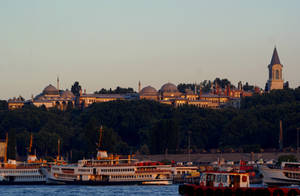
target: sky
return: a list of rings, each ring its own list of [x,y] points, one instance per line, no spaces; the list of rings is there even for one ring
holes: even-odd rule
[[[268,75],[267,67],[270,62],[275,44],[283,67],[283,78],[294,88],[300,86],[300,54],[300,0],[294,0],[285,1],[279,0],[253,0],[249,1],[235,0],[218,1],[186,0],[41,0],[0,0],[0,99],[7,99],[21,95],[27,99],[40,93],[47,85],[52,84],[56,86],[56,78],[59,77],[61,89],[70,89],[74,81],[79,81],[80,85],[88,92],[93,92],[102,88],[131,87],[137,90],[139,80],[143,87],[150,85],[158,89],[165,83],[170,82],[175,84],[184,83],[198,83],[204,80],[213,80],[217,77],[222,78],[227,78],[236,85],[238,81],[247,82],[264,88]]]

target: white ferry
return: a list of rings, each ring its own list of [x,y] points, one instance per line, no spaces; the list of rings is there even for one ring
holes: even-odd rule
[[[106,151],[102,151],[98,150],[97,159],[79,160],[77,165],[57,165],[53,166],[50,170],[43,169],[45,176],[46,174],[48,184],[77,184],[100,185],[108,185],[129,184],[160,185],[167,185],[172,184],[172,170],[171,165],[165,165],[158,162],[139,162],[133,158],[129,155],[125,157],[110,155],[109,157]]]
[[[18,162],[14,160],[7,159],[8,132],[7,134],[6,132],[6,138],[4,144],[4,161],[0,163],[0,185],[15,184],[45,184],[46,182],[46,178],[41,172],[40,167],[44,165],[46,162],[42,160],[38,160],[35,154],[31,154],[32,144],[33,138],[31,134],[30,140],[30,144],[28,150],[28,154],[27,161],[25,162]]]
[[[46,180],[45,176],[41,173],[40,168],[41,164],[24,162],[19,163],[14,160],[8,160],[8,162],[4,164],[1,164],[0,171],[0,185],[15,184],[45,184]]]
[[[263,183],[269,185],[299,185],[300,183],[300,162],[282,162],[280,167],[269,166],[265,165],[264,166],[260,166],[260,170],[264,177],[263,178]]]

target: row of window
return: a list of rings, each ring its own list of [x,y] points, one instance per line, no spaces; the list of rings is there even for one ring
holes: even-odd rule
[[[111,178],[116,179],[126,179],[141,178],[150,178],[153,176],[151,175],[131,175],[129,176],[111,176]]]
[[[90,172],[90,169],[78,169],[78,172]]]
[[[40,175],[38,176],[17,176],[16,179],[30,179],[28,180],[33,179],[45,179],[44,176]]]
[[[298,179],[300,179],[300,174],[298,173],[293,173],[288,172],[284,173],[285,175],[286,176],[289,178]]]
[[[29,170],[31,171],[25,170],[0,170],[0,173],[5,174],[23,174],[34,173],[38,173],[38,170]]]
[[[130,172],[134,171],[134,168],[126,168],[122,169],[101,169],[101,172]]]

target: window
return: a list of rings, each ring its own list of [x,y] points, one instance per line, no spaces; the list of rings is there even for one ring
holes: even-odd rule
[[[276,70],[276,79],[280,79],[279,76],[279,70]]]
[[[227,175],[223,175],[222,178],[222,182],[225,183],[227,182]]]
[[[216,182],[220,183],[221,182],[221,178],[222,176],[221,175],[217,175]]]

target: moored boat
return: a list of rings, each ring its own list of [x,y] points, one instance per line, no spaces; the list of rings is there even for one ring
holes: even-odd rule
[[[48,169],[43,169],[42,171],[46,176],[48,184],[77,184],[100,185],[108,185],[131,184],[149,184],[163,185],[172,184],[172,172],[171,165],[166,165],[159,162],[154,162],[150,161],[146,162],[140,162],[131,155],[124,156],[114,155],[108,155],[107,151],[100,149],[103,131],[101,126],[100,130],[97,155],[96,159],[87,159],[79,160],[77,164],[69,165],[55,165]]]
[[[45,184],[46,180],[45,176],[41,173],[40,167],[44,165],[46,161],[40,160],[38,160],[35,154],[31,154],[32,140],[32,134],[30,140],[30,145],[28,151],[29,154],[27,158],[27,161],[23,162],[17,162],[16,160],[8,159],[7,161],[7,152],[8,134],[6,134],[5,149],[4,157],[4,161],[0,164],[0,185],[17,184],[25,185],[30,184]]]
[[[300,162],[282,162],[280,167],[278,167],[271,165],[266,165],[260,166],[260,170],[263,175],[263,183],[269,185],[273,186],[276,185],[282,186],[295,185],[300,185]]]
[[[271,195],[284,195],[295,196],[300,194],[300,190],[295,188],[277,188],[273,187],[269,188],[263,187],[250,187],[249,173],[239,172],[216,172],[205,172],[201,173],[200,180],[198,184],[184,184],[179,186],[179,193],[182,195]]]
[[[171,165],[165,165],[158,162],[139,162],[135,159],[130,156],[125,157],[119,156],[107,156],[106,151],[100,151],[97,155],[101,154],[102,156],[96,160],[92,159],[84,160],[79,160],[78,164],[68,165],[56,165],[52,166],[50,170],[44,169],[44,174],[46,175],[48,184],[77,184],[100,185],[120,185],[122,184],[127,185],[133,184],[154,185],[165,185],[172,184],[172,174]]]

